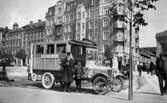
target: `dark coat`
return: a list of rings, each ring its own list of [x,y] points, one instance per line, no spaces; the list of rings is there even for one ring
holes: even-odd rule
[[[69,59],[65,58],[62,60],[63,72],[63,77],[62,78],[63,82],[68,83],[74,82],[73,81],[73,73],[74,65],[74,61],[72,59],[68,60]]]

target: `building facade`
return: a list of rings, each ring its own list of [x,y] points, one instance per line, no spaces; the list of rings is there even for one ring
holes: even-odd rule
[[[3,44],[3,40],[2,37],[3,39],[3,34],[5,29],[4,28],[0,28],[0,48],[2,51]]]
[[[13,24],[13,29],[5,29],[6,32],[4,32],[2,41],[3,44],[2,49],[6,51],[7,53],[12,54],[15,58],[16,56],[16,54],[22,49],[24,49],[27,55],[26,64],[29,63],[30,53],[30,48],[32,43],[41,42],[45,41],[44,40],[44,35],[46,34],[45,31],[45,22],[44,22],[40,20],[37,21],[39,22],[33,23],[31,20],[30,24],[28,24],[24,26],[19,28],[19,25],[16,23]],[[15,64],[13,65],[22,65],[22,64],[21,60],[20,60],[16,58],[15,60]]]
[[[45,22],[40,20],[37,21],[39,22],[33,23],[31,20],[30,23],[22,27],[23,31],[24,31],[22,37],[22,48],[24,48],[28,56],[29,59],[30,57],[29,58],[30,54],[31,44],[39,42],[43,42],[44,41],[45,33],[46,35],[45,28]]]
[[[13,24],[13,29],[8,29],[8,31],[5,35],[3,39],[4,39],[4,48],[3,48],[6,52],[11,54],[14,55],[22,48],[23,44],[23,29],[18,27],[20,26],[16,23]]]
[[[167,53],[167,30],[164,31],[156,34],[157,47],[156,56],[157,57],[159,57],[161,53],[162,54],[166,55]]]
[[[46,16],[46,29],[47,27],[52,27],[51,31],[55,31],[56,29],[55,25],[59,24],[60,30],[60,31],[53,32],[51,33],[55,36],[54,37],[50,37],[54,40],[57,40],[54,38],[65,40],[80,40],[87,39],[92,41],[97,44],[98,49],[96,53],[103,57],[104,57],[104,53],[106,49],[106,48],[110,47],[111,49],[112,54],[116,56],[126,60],[128,63],[129,55],[129,23],[128,19],[125,18],[125,16],[129,17],[130,12],[127,6],[128,6],[128,0],[70,0],[66,1],[60,0],[53,6],[48,9],[48,12]],[[133,58],[136,65],[139,58],[139,29],[137,29],[133,28],[132,38]],[[114,8],[114,15],[110,15],[109,12],[109,8],[111,8],[115,3],[116,5]],[[57,38],[60,36],[58,35],[62,35],[61,38]],[[63,16],[63,20],[58,17],[62,18]],[[63,21],[59,23],[58,22],[58,21]],[[51,25],[53,26],[48,26],[49,25],[47,24]]]

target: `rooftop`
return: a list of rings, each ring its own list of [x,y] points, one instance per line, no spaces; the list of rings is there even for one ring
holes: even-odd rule
[[[163,37],[167,37],[167,30],[164,31],[156,34],[156,39]]]

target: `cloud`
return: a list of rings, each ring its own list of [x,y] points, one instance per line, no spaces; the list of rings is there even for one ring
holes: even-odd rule
[[[35,22],[39,19],[43,19],[44,21],[45,17],[45,13],[46,13],[48,8],[51,6],[56,5],[54,4],[58,1],[56,0],[0,0],[0,14],[1,12],[0,21],[0,26],[9,26],[11,28],[13,24],[13,23],[18,22],[20,26],[26,25],[30,20],[31,22],[31,20]]]

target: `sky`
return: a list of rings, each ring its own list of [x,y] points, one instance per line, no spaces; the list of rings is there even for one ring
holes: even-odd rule
[[[39,18],[40,19],[45,20],[45,13],[46,13],[48,8],[53,5],[56,4],[57,0],[0,0],[0,27],[4,27],[7,26],[12,29],[12,25],[16,22],[21,26],[28,24],[31,21],[37,22]],[[156,41],[155,37],[156,33],[162,32],[163,31],[167,29],[167,9],[166,4],[167,6],[167,0],[159,0],[156,4],[157,10],[151,10],[146,12],[145,14],[145,18],[149,25],[145,27],[141,27],[140,29],[139,42],[139,46],[142,47],[151,47],[156,46]]]

